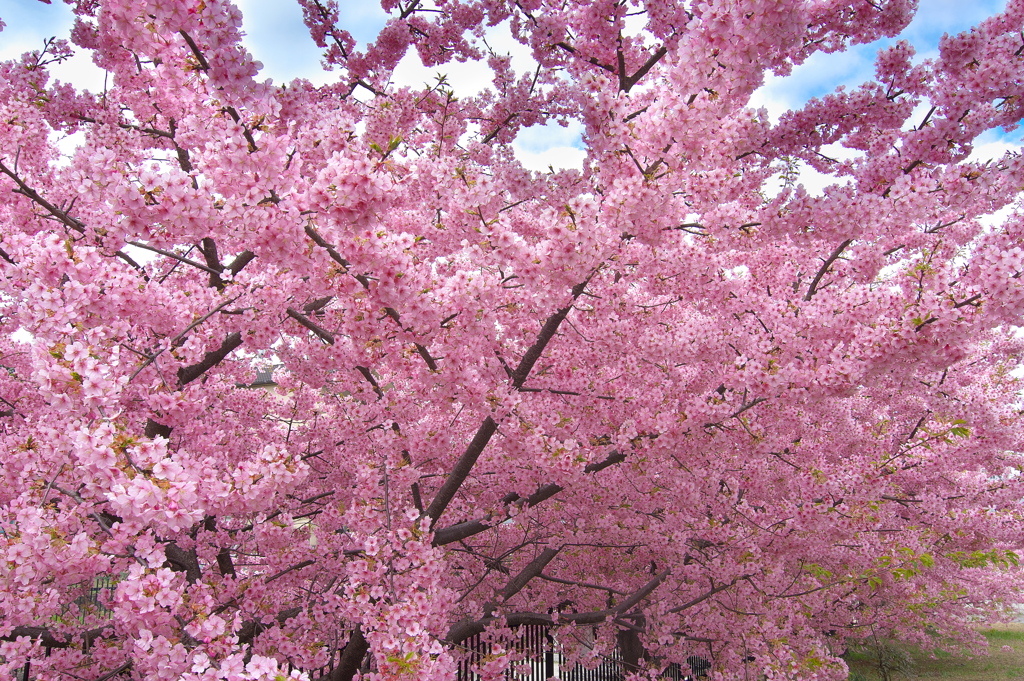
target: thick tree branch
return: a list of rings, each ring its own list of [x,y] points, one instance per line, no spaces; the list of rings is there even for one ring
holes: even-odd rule
[[[220,347],[205,354],[203,360],[198,363],[178,369],[178,382],[181,387],[200,377],[207,371],[218,364],[235,349],[243,344],[240,332],[235,332],[228,335],[222,343]]]
[[[53,205],[25,183],[17,174],[0,162],[0,172],[12,179],[19,187],[13,191],[25,196],[47,211],[50,216],[58,220],[75,231],[80,233],[85,231],[85,225],[79,220],[71,216],[63,210]]]
[[[164,549],[166,559],[172,570],[185,573],[186,579],[189,584],[194,584],[200,580],[201,576],[201,571],[197,555],[194,549],[187,551],[183,550],[176,543],[172,542],[166,545]]]
[[[6,251],[2,248],[0,248],[0,257],[7,262],[12,265],[16,265],[17,264]],[[137,263],[136,268],[138,269]]]
[[[748,579],[754,575],[748,574],[735,578],[730,582],[714,588],[692,600],[684,604],[669,610],[668,613],[678,613],[693,607],[713,596],[732,587],[738,582],[742,580]]]
[[[535,577],[539,576],[543,570],[559,552],[560,548],[553,548],[547,547],[537,557],[526,566],[512,579],[507,583],[501,594],[503,600],[506,601],[514,596],[525,587],[527,583]]]
[[[432,523],[436,522],[444,512],[460,487],[468,476],[480,455],[497,429],[497,423],[488,415],[477,431],[466,450],[456,463],[426,511],[427,517],[431,518]]]
[[[233,562],[231,548],[224,546],[219,549],[216,560],[220,574],[226,577],[234,577],[236,573]],[[211,533],[216,531],[216,516],[207,516],[204,522],[204,529]]]
[[[304,315],[293,308],[289,307],[286,311],[287,315],[312,332],[329,345],[335,345],[335,338],[333,334],[319,326]]]
[[[847,239],[840,244],[824,262],[813,279],[804,298],[804,301],[810,301],[816,292],[817,288],[822,278],[847,247],[852,243],[853,239]]]
[[[512,379],[512,385],[517,390],[522,387],[536,363],[557,331],[560,325],[572,308],[572,303],[558,310],[547,319],[536,340],[524,354],[519,364],[513,372]],[[593,273],[572,289],[572,301],[578,299],[585,289],[593,275]]]
[[[490,518],[478,519],[463,522],[434,531],[433,546],[440,546],[462,540],[490,529],[511,516],[506,508],[506,514],[496,521]],[[501,502],[507,506],[518,502],[518,506],[528,508],[537,505],[561,492],[564,488],[554,483],[549,483],[540,487],[532,494],[524,499],[516,493],[507,494]],[[625,460],[625,456],[616,450],[612,452],[601,462],[589,464],[584,469],[584,473],[594,473]]]
[[[111,635],[113,624],[85,631],[68,638],[69,639],[59,638],[49,629],[45,627],[25,626],[16,626],[9,635],[0,637],[2,641],[14,641],[20,637],[27,637],[34,640],[38,640],[42,647],[63,649],[76,645],[75,638],[80,636],[83,647],[88,648],[97,640]]]
[[[135,241],[128,241],[127,244],[134,247],[156,253],[203,271],[211,275],[211,282],[215,277],[219,282],[222,269],[218,270],[175,253],[164,249],[157,248],[141,242]]]
[[[629,611],[646,598],[669,576],[671,570],[665,570],[615,607],[603,610],[584,613],[558,613],[558,623],[590,624],[598,624]],[[483,632],[488,625],[503,617],[510,628],[525,624],[556,625],[555,619],[550,615],[538,613],[520,612],[501,616],[487,617],[477,620],[464,620],[451,627],[445,639],[452,643],[459,643],[472,636]]]
[[[362,366],[356,366],[355,368],[372,387],[378,399],[384,398],[384,393],[369,368]]]
[[[251,644],[257,636],[269,627],[256,620],[250,620],[243,623],[237,634],[238,640],[241,645]],[[288,620],[296,616],[302,611],[302,607],[294,607],[280,612],[275,618],[278,625],[282,625]]]
[[[238,274],[243,268],[256,258],[255,254],[247,249],[238,255],[227,268],[233,276]]]
[[[624,64],[620,72],[620,90],[627,93],[635,85],[667,54],[667,47],[661,46],[658,50],[654,52],[642,66],[631,76],[625,76]],[[619,61],[624,62],[624,60]]]
[[[369,649],[369,644],[361,631],[361,627],[357,626],[350,635],[349,640],[342,654],[338,666],[328,675],[317,681],[350,681],[360,669],[361,663]]]
[[[220,262],[217,250],[216,242],[211,237],[206,237],[201,240],[201,251],[204,256],[207,267],[215,271],[210,273],[208,286],[223,290],[225,284],[220,275],[224,269]]]

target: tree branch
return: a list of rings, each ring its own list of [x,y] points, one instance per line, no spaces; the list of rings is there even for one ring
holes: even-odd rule
[[[137,241],[128,241],[127,244],[134,247],[156,253],[201,270],[211,275],[211,281],[213,281],[215,276],[219,281],[221,271],[179,255],[173,252],[162,249]]]
[[[655,590],[670,575],[670,570],[665,570],[627,598],[621,603],[613,608],[585,613],[558,613],[558,623],[591,624],[598,624],[632,609]],[[483,632],[489,624],[497,621],[500,617],[486,617],[478,620],[464,620],[451,627],[445,639],[452,643],[459,643],[472,636]],[[556,625],[555,619],[551,615],[527,612],[509,613],[503,617],[511,628],[525,624]]]
[[[433,546],[440,546],[462,540],[490,529],[495,525],[511,517],[507,508],[505,514],[499,521],[493,521],[489,518],[472,520],[463,522],[434,531]],[[521,496],[514,492],[506,495],[501,501],[507,506],[520,501],[519,506],[529,508],[539,504],[561,492],[564,488],[554,483],[549,483],[540,487],[531,495],[524,500]],[[585,473],[593,473],[601,471],[610,466],[624,461],[626,457],[618,451],[612,451],[604,461],[587,465],[584,470]]]
[[[200,377],[207,371],[219,363],[235,349],[243,344],[240,332],[235,332],[228,335],[222,343],[220,347],[205,354],[203,360],[195,364],[185,367],[181,367],[178,371],[178,380],[180,388]]]
[[[695,606],[721,592],[730,588],[740,581],[754,576],[751,574],[749,575],[743,575],[734,579],[730,582],[719,587],[715,587],[698,597],[682,605],[667,611],[670,613],[677,613]]]
[[[356,627],[350,635],[349,640],[343,652],[338,665],[328,676],[322,677],[320,681],[326,680],[331,681],[351,681],[360,668],[362,661],[369,649],[369,644],[362,633],[360,625]]]
[[[296,320],[301,325],[311,331],[329,345],[335,345],[335,339],[334,335],[313,322],[307,317],[289,306],[286,311],[288,316]]]
[[[624,65],[620,76],[620,90],[627,93],[635,85],[667,54],[667,48],[662,46],[631,76],[625,76]]]
[[[201,576],[201,570],[197,555],[194,549],[186,551],[181,548],[175,543],[171,542],[166,545],[164,549],[165,556],[172,570],[185,573],[186,581],[190,584],[194,584],[200,580]]]
[[[468,476],[480,455],[497,429],[497,423],[488,415],[477,431],[466,450],[456,463],[426,511],[426,515],[434,523],[440,518],[462,484]]]
[[[543,570],[559,552],[561,547],[557,548],[553,548],[547,547],[537,557],[526,566],[512,579],[507,583],[501,594],[503,600],[507,601],[514,596],[525,587],[527,583],[535,577],[539,576]]]
[[[810,301],[816,292],[818,284],[822,278],[832,265],[840,256],[845,249],[852,243],[853,239],[847,239],[841,243],[825,261],[813,279],[805,296],[803,301]]]
[[[0,172],[6,175],[14,181],[18,186],[14,191],[25,196],[47,211],[49,215],[55,218],[70,228],[80,233],[85,232],[85,225],[79,220],[70,216],[63,210],[58,208],[45,199],[40,194],[30,187],[15,173],[0,162]]]

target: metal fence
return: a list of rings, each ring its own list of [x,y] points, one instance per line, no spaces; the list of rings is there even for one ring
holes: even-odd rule
[[[627,671],[617,648],[601,658],[600,664],[592,668],[579,664],[569,665],[559,649],[549,627],[541,625],[525,625],[520,628],[520,637],[512,643],[511,653],[518,661],[512,663],[504,673],[505,681],[543,681],[554,678],[564,681],[623,681]],[[464,654],[457,668],[457,681],[481,681],[478,671],[495,653],[490,643],[481,636],[477,635],[466,640],[462,646]],[[102,592],[114,589],[117,582],[106,575],[95,579],[86,593],[75,600],[79,608],[91,608],[95,614],[108,620],[112,614],[103,604],[106,599]],[[703,657],[691,656],[686,661],[693,674],[684,674],[680,665],[672,663],[660,676],[667,681],[693,681],[705,676],[710,669],[710,663]],[[316,669],[303,669],[312,680],[328,676],[340,662],[343,649],[333,651],[325,665]],[[27,661],[15,674],[16,681],[31,681],[31,661]],[[372,653],[368,653],[362,666],[368,670],[372,664]],[[84,622],[85,612],[78,616]],[[296,668],[289,664],[289,672]]]
[[[508,681],[543,681],[554,677],[562,681],[621,681],[625,678],[627,671],[619,651],[615,649],[609,655],[602,655],[600,664],[592,668],[579,664],[569,665],[559,650],[557,644],[548,627],[541,625],[523,625],[521,637],[516,641],[512,652],[518,657],[525,654],[525,659],[510,665],[503,677]],[[480,675],[475,671],[493,652],[489,644],[478,635],[470,638],[463,644],[467,651],[465,657],[459,664],[457,676],[458,681],[480,681]],[[693,676],[684,674],[680,665],[673,663],[661,674],[661,678],[670,681],[688,681],[705,676],[710,669],[710,664],[704,657],[692,656],[687,660]]]
[[[541,625],[525,625],[520,628],[520,637],[503,651],[513,653],[517,661],[509,665],[502,677],[507,681],[544,681],[553,678],[563,681],[624,681],[627,671],[617,648],[607,655],[602,655],[600,663],[591,669],[581,664],[570,665],[561,653],[549,627]],[[463,654],[457,669],[457,681],[481,681],[478,671],[495,653],[493,647],[481,635],[468,638],[461,646]],[[673,663],[662,672],[660,678],[666,681],[696,681],[706,676],[711,667],[709,661],[704,657],[693,655],[686,660],[691,673],[685,673],[679,664]],[[312,680],[329,675],[340,661],[341,649],[335,651],[324,666],[317,669],[304,669]],[[373,658],[372,653],[368,653],[362,665],[364,671],[372,670]],[[289,672],[294,668],[289,665]]]

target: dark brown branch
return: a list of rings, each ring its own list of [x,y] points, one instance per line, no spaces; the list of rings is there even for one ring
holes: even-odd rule
[[[558,310],[547,319],[536,340],[526,352],[513,373],[512,380],[512,385],[517,390],[522,387],[536,363],[557,331],[561,323],[566,317],[572,308],[572,304]],[[572,289],[572,298],[574,302],[582,294],[593,275],[593,273]]]
[[[147,421],[144,433],[147,438],[152,439],[158,436],[169,438],[172,431],[171,427],[161,424],[150,418]]]
[[[209,282],[209,286],[222,290],[225,285],[220,275],[224,268],[221,264],[218,256],[216,243],[211,237],[206,237],[201,240],[201,245],[200,250],[204,257],[207,267],[215,271],[210,273]]]
[[[256,636],[265,631],[268,627],[260,622],[255,620],[250,620],[243,623],[237,634],[239,644],[244,645],[252,643]],[[282,625],[288,620],[298,615],[303,609],[299,607],[295,607],[280,612],[276,618],[278,625]]]
[[[767,400],[764,396],[759,398],[756,398],[748,403],[743,404],[740,408],[721,421],[703,424],[705,428],[722,427],[723,422],[739,416],[746,411]]]
[[[210,65],[196,43],[186,31],[181,30],[180,33],[190,48],[193,54],[196,58],[200,68],[205,71],[210,70]]]
[[[361,664],[369,649],[369,644],[361,631],[361,627],[357,626],[350,635],[349,640],[342,654],[338,665],[329,675],[321,678],[330,681],[350,681],[360,669]]]
[[[236,573],[233,563],[231,548],[224,546],[219,549],[216,560],[220,574],[225,577],[229,576],[234,577]],[[204,529],[208,532],[216,532],[216,527],[217,521],[215,516],[207,516],[204,520]]]
[[[518,114],[514,112],[508,115],[499,125],[480,141],[484,144],[489,144]]]
[[[85,231],[85,225],[79,220],[70,216],[63,210],[53,205],[25,183],[22,179],[0,162],[0,172],[6,175],[14,181],[19,187],[13,191],[25,196],[47,211],[49,215],[55,218],[70,228],[80,233]]]
[[[246,139],[249,153],[253,153],[259,149],[248,127],[241,123],[241,118],[236,109],[231,106],[224,106],[223,111],[229,114],[235,123],[240,125],[242,129],[244,138]],[[198,62],[200,70],[209,71],[211,67],[209,63],[196,43],[185,30],[178,31],[183,37]]]
[[[560,48],[573,55],[576,56],[593,65],[612,74],[616,74],[616,70],[613,66],[603,63],[592,57],[581,57],[575,47],[563,41],[555,44],[555,46]]]
[[[142,266],[128,255],[122,251],[117,251],[114,256],[122,260],[134,269],[147,281],[149,281],[149,277]]]
[[[215,366],[234,350],[243,344],[240,332],[235,332],[228,335],[222,343],[220,347],[205,354],[203,359],[198,363],[178,369],[178,382],[181,387],[200,377],[207,371]]]
[[[330,244],[308,223],[305,228],[306,234],[318,245],[326,250],[331,258],[345,269],[345,273],[350,273],[351,264]],[[418,343],[414,343],[417,352],[424,360],[430,370],[434,372],[439,371],[436,361],[425,347]],[[401,319],[399,313],[392,308],[387,307],[384,312],[390,317],[401,327]],[[351,275],[365,288],[369,288],[370,282],[369,278],[361,274]]]
[[[623,462],[627,456],[617,450],[614,450],[603,460],[599,462],[588,464],[584,469],[584,473],[591,473],[598,472],[613,465]]]
[[[305,228],[305,232],[317,245],[326,250],[329,256],[337,263],[343,267],[346,273],[349,273],[351,266],[349,262],[329,243],[321,236],[311,224],[307,224]],[[369,280],[363,275],[355,274],[354,277],[364,288],[369,288]]]
[[[187,551],[181,549],[176,543],[172,542],[165,546],[164,550],[166,559],[172,570],[185,573],[186,579],[189,584],[194,584],[200,580],[201,576],[201,571],[197,555],[194,549]]]
[[[319,326],[304,315],[293,308],[289,307],[286,311],[287,315],[295,320],[301,325],[309,330],[324,341],[329,345],[335,345],[335,338],[333,334]]]
[[[510,517],[507,508],[506,515],[499,520],[493,521],[489,518],[470,520],[443,528],[435,531],[432,546],[440,546],[462,540],[485,531]],[[540,487],[531,495],[524,499],[516,493],[507,494],[501,502],[507,506],[517,502],[520,507],[530,508],[543,502],[561,492],[564,488],[554,483],[549,483]],[[584,473],[595,473],[625,460],[625,456],[617,451],[613,451],[601,462],[590,464],[584,468]]]
[[[584,582],[578,582],[555,577],[543,573],[537,576],[543,580],[566,585],[605,591],[611,594],[622,595],[629,595],[623,592],[610,587]]]
[[[232,275],[236,275],[247,265],[256,258],[254,253],[248,250],[241,253],[233,260],[231,264],[227,266],[228,271],[230,271]]]
[[[282,570],[265,580],[265,583],[268,584],[280,578],[289,573],[309,566],[317,562],[311,559],[310,559],[306,560]]]
[[[427,509],[426,514],[434,523],[440,518],[464,481],[468,476],[480,455],[497,429],[497,423],[488,415],[477,431],[466,450],[456,463]]]
[[[369,382],[378,398],[379,399],[384,398],[384,393],[369,368],[362,366],[355,366],[356,370]]]
[[[629,114],[623,118],[623,122],[628,122],[641,115],[646,112],[649,108],[649,106],[645,106],[640,109]]]
[[[584,613],[559,613],[559,623],[598,624],[622,614],[633,608],[653,592],[670,574],[670,570],[665,570],[650,581],[614,608]],[[484,631],[488,625],[496,621],[499,617],[486,617],[478,620],[464,620],[454,625],[447,634],[446,640],[453,643],[458,643]],[[554,618],[550,615],[537,613],[519,612],[503,616],[510,628],[526,624],[555,625]]]
[[[972,296],[968,298],[963,301],[954,304],[954,309],[969,305],[976,306],[978,305],[977,301],[982,297],[980,293]]]
[[[73,637],[67,640],[59,639],[48,628],[31,626],[19,626],[14,628],[9,635],[0,637],[2,641],[14,641],[20,637],[27,637],[39,641],[43,647],[63,649],[75,645]],[[83,646],[88,649],[94,641],[105,637],[104,632],[112,631],[113,623],[105,626],[85,631],[80,634]]]
[[[132,662],[130,661],[123,664],[119,667],[95,679],[94,681],[107,681],[112,678],[128,671],[132,668]]]
[[[487,416],[464,453],[456,463],[427,510],[427,515],[435,523],[444,512],[457,491],[468,476],[480,455],[497,429],[497,424],[491,417]],[[512,375],[512,384],[515,389],[521,388],[541,355],[561,324],[572,308],[571,304],[558,310],[548,318],[534,343],[526,352]],[[572,289],[573,300],[581,296],[593,273]]]
[[[914,170],[915,168],[923,163],[923,160],[917,159],[909,164],[906,168],[902,169],[904,174],[908,174]]]
[[[913,499],[901,498],[889,495],[882,494],[881,497],[882,499],[895,502],[905,506],[910,503],[922,503],[925,501],[921,499]]]
[[[130,240],[127,244],[131,246],[156,253],[171,258],[175,260],[206,272],[211,275],[211,282],[215,276],[219,280],[221,271],[195,261],[189,259],[176,253],[148,245],[144,243]]]
[[[547,547],[537,557],[526,566],[512,579],[507,583],[501,594],[503,600],[506,601],[514,596],[525,587],[527,583],[535,577],[539,576],[543,570],[559,552],[561,548],[553,548]]]
[[[671,613],[677,613],[695,606],[719,593],[732,587],[740,580],[749,579],[753,575],[744,575],[733,579],[728,583],[714,588],[692,600],[667,612]]]
[[[818,285],[823,277],[833,264],[840,256],[845,249],[852,243],[853,239],[847,239],[841,243],[825,261],[814,277],[804,298],[804,301],[810,301],[816,292]]]
[[[241,118],[236,109],[231,106],[225,106],[222,110],[230,115],[233,121],[241,127],[243,135],[247,143],[247,149],[250,154],[255,153],[259,148],[249,128],[241,122]]]
[[[306,303],[303,307],[303,311],[307,314],[315,313],[322,309],[335,298],[332,296],[325,296]]]
[[[662,46],[631,76],[625,76],[624,66],[620,74],[620,90],[627,93],[635,85],[667,54],[667,48]],[[624,62],[620,57],[620,64]]]
[[[471,520],[446,527],[439,530],[435,531],[432,543],[433,546],[441,546],[458,541],[462,540],[485,531],[491,529],[492,525],[480,520]]]
[[[432,372],[436,372],[439,370],[434,357],[432,357],[427,349],[419,343],[414,343],[416,350]]]

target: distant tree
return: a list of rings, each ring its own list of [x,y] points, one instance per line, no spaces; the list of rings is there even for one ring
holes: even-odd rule
[[[843,638],[978,642],[967,624],[1015,599],[1022,512],[1019,321],[1024,310],[1024,220],[1019,210],[1024,161],[1016,152],[984,163],[967,160],[980,133],[1018,124],[1024,101],[1024,1],[961,36],[943,38],[936,59],[919,60],[905,42],[881,52],[874,82],[816,99],[774,123],[747,104],[767,73],[784,74],[818,51],[833,52],[900,32],[916,9],[912,0],[712,0],[701,2],[574,0],[384,0],[391,19],[365,50],[339,24],[335,0],[299,0],[336,85],[266,83],[240,41],[240,12],[224,0],[78,0],[73,35],[0,67],[0,350],[0,457],[0,654],[8,671],[27,661],[35,679],[275,679],[341,655],[330,681],[351,680],[369,651],[367,679],[452,679],[468,639],[482,633],[490,652],[476,667],[489,679],[519,665],[514,640],[524,624],[549,625],[571,664],[619,648],[630,670],[709,662],[711,679],[844,679]],[[517,161],[511,144],[525,127],[579,121],[587,154],[581,169],[531,173]],[[443,80],[416,90],[389,84],[394,67],[413,48],[427,66],[486,59],[494,86],[475,95]],[[109,73],[104,93],[50,81],[46,65],[70,56],[74,43]],[[504,23],[538,64],[523,74],[486,45],[486,27]],[[811,194],[798,181],[808,167],[827,177],[828,188]],[[272,364],[274,387],[249,387]]]

